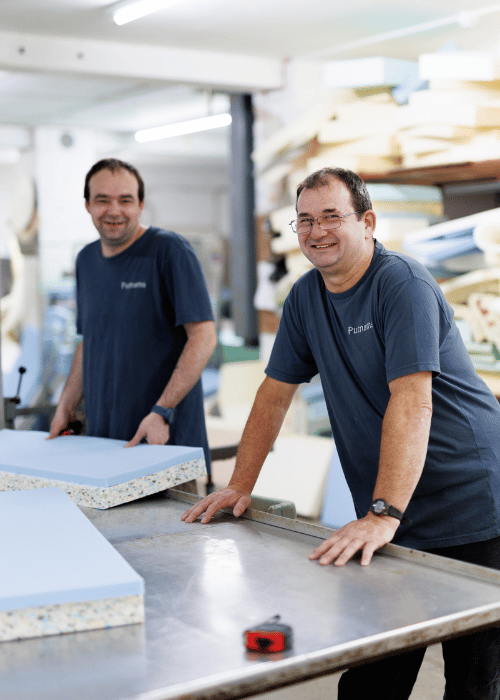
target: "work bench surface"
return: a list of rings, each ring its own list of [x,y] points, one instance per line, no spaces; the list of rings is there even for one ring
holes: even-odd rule
[[[430,643],[500,620],[500,573],[389,545],[365,568],[356,559],[344,567],[324,566],[308,559],[309,554],[332,530],[253,511],[238,520],[228,513],[219,514],[209,525],[183,523],[181,514],[197,497],[170,491],[104,511],[81,509],[145,581],[146,624],[0,644],[0,699],[6,700],[152,700],[194,698],[239,698],[322,675],[399,650]],[[245,651],[242,631],[275,615],[293,628],[294,642],[291,650],[267,656]]]

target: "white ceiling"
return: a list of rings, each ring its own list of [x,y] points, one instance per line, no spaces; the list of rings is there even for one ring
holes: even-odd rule
[[[190,0],[184,0],[166,9],[120,27],[112,21],[110,8],[119,4],[98,0],[1,0],[0,5],[0,26],[2,30],[145,44],[190,48],[284,58],[293,57],[387,31],[453,16],[495,4],[476,0],[421,0],[417,3],[405,0],[351,0],[347,3],[336,0]],[[423,51],[433,51],[450,39],[458,41],[466,48],[497,44],[500,25],[500,13],[480,17],[474,33],[461,31],[456,26],[406,39],[402,44],[386,44],[384,53],[403,58],[415,58]],[[382,47],[378,45],[375,55],[380,55]],[[374,55],[371,49],[362,55]]]
[[[0,124],[23,125],[56,124],[97,128],[130,134],[137,129],[203,115],[208,110],[225,111],[228,99],[216,94],[209,106],[206,89],[221,91],[220,86],[202,78],[186,84],[182,53],[174,54],[179,63],[170,67],[168,79],[143,75],[134,70],[137,58],[127,49],[135,43],[153,54],[156,49],[201,52],[201,64],[213,54],[230,65],[233,60],[249,64],[258,57],[277,62],[295,58],[342,59],[371,56],[382,56],[414,60],[422,53],[435,51],[452,40],[462,49],[496,49],[500,41],[500,5],[484,5],[499,11],[470,15],[478,11],[477,0],[376,0],[352,0],[348,3],[330,0],[184,0],[169,8],[120,27],[112,21],[110,8],[117,4],[99,0],[0,0]],[[123,70],[96,75],[94,71],[74,68],[61,59],[61,65],[30,61],[28,50],[23,68],[24,55],[9,56],[7,45],[18,48],[11,53],[21,54],[35,37],[41,37],[59,47],[62,39],[85,42],[107,42],[103,46],[120,48],[124,57],[130,54],[130,64],[121,66]],[[369,41],[369,37],[411,26],[454,18],[462,21],[396,39]],[[209,135],[215,141],[227,138],[227,130]],[[367,45],[350,47],[350,43],[362,41]]]

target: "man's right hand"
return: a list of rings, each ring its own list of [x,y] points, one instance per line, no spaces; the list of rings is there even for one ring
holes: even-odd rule
[[[181,519],[188,523],[192,523],[199,516],[204,513],[200,523],[205,524],[209,522],[215,513],[224,508],[233,507],[233,516],[238,517],[247,509],[250,504],[251,498],[250,494],[228,486],[224,489],[214,492],[184,512]]]
[[[52,439],[60,435],[61,432],[67,428],[68,424],[72,421],[76,420],[76,414],[74,410],[69,410],[62,408],[60,405],[57,409],[53,419],[51,423],[48,437],[45,439]]]

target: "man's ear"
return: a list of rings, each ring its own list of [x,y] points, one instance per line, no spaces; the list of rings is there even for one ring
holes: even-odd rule
[[[363,217],[364,215],[365,229],[365,236],[368,240],[368,238],[373,238],[374,236],[376,225],[376,215],[374,211],[370,209],[364,212]]]
[[[89,203],[86,199],[85,202],[85,207],[88,213],[90,213],[89,208]]]

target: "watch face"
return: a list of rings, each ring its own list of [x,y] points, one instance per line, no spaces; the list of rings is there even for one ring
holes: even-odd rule
[[[383,513],[385,509],[385,505],[384,501],[380,500],[376,500],[372,505],[372,508],[375,513],[380,514],[378,513]]]

